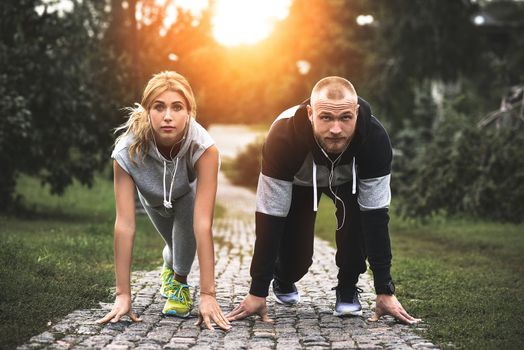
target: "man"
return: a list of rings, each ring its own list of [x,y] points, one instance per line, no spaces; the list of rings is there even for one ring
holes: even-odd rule
[[[359,297],[360,290],[356,285],[360,274],[366,272],[366,257],[374,274],[374,284],[377,295],[374,322],[386,313],[409,325],[418,321],[405,311],[394,295],[395,288],[390,274],[391,252],[388,229],[390,194],[390,176],[392,153],[389,137],[381,124],[371,113],[368,103],[358,97],[352,83],[340,77],[326,77],[314,86],[309,100],[282,113],[273,123],[263,148],[262,168],[257,188],[256,231],[255,249],[250,271],[252,280],[249,294],[242,303],[227,315],[229,320],[241,319],[253,314],[259,314],[263,321],[270,321],[265,300],[271,282],[276,301],[286,305],[299,303],[300,294],[295,285],[307,272],[312,263],[315,217],[320,196],[323,192],[335,201],[337,222],[336,239],[336,263],[339,269],[334,315],[363,315]]]

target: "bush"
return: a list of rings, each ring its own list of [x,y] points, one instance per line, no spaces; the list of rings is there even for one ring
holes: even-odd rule
[[[416,133],[404,132],[399,143],[400,160],[395,160],[393,189],[402,199],[400,206],[402,213],[408,216],[427,216],[437,212],[443,212],[449,215],[463,214],[497,220],[516,222],[524,222],[524,181],[524,157],[520,154],[524,146],[524,135],[521,129],[510,128],[502,129],[486,128],[481,130],[465,116],[450,108],[446,113],[446,117],[435,126],[432,139],[423,146],[416,147],[417,142],[424,143]]]
[[[258,138],[257,140],[247,145],[233,160],[230,165],[226,165],[226,173],[228,177],[234,184],[251,188],[256,189],[261,168],[262,156],[262,149],[264,142],[264,138]]]

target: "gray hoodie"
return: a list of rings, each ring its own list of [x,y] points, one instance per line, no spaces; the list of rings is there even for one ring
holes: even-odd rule
[[[134,165],[129,156],[129,147],[132,143],[133,135],[128,134],[116,144],[111,156],[133,179],[143,204],[164,215],[172,215],[171,203],[182,197],[192,190],[192,184],[196,178],[195,164],[205,150],[215,143],[206,130],[191,117],[186,137],[177,155],[171,160],[165,158],[158,152],[154,143],[150,142],[149,149],[143,160],[136,156]]]

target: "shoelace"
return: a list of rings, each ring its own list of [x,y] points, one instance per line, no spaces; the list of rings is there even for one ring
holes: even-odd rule
[[[175,284],[172,277],[170,277],[167,284],[169,289],[169,290],[173,292],[169,295],[169,299],[176,300],[183,302],[187,299],[183,292],[188,286],[179,282],[176,286]]]
[[[361,288],[356,286],[353,288],[348,288],[344,290],[343,288],[339,288],[339,286],[336,286],[331,289],[332,290],[340,290],[342,298],[342,299],[346,299],[345,297],[347,296],[346,293],[351,290],[352,292],[350,296],[352,300],[353,298],[355,293],[359,295],[364,292]],[[342,293],[343,291],[347,292],[343,294]]]

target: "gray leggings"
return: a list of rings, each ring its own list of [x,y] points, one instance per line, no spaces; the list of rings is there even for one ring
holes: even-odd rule
[[[189,193],[173,201],[173,207],[170,211],[170,215],[166,217],[159,214],[158,211],[146,205],[144,200],[139,193],[140,200],[147,214],[155,227],[162,237],[166,244],[163,250],[163,258],[165,266],[170,267],[174,270],[177,275],[186,276],[189,274],[196,252],[196,242],[193,227],[193,221],[195,194],[193,188]]]

